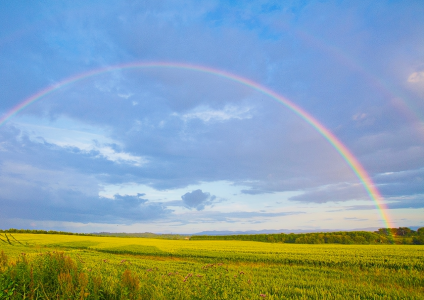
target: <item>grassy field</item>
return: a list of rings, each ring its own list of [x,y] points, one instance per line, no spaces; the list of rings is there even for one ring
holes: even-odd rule
[[[163,240],[159,239],[31,234],[12,234],[20,243],[11,238],[12,246],[5,243],[0,244],[1,291],[0,299],[197,299],[424,299],[424,246],[396,245],[335,245],[273,244],[256,242],[226,241]]]

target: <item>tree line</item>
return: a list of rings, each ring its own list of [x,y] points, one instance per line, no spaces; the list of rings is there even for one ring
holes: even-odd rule
[[[207,235],[191,236],[189,240],[230,240],[253,241],[276,243],[320,244],[417,244],[424,245],[424,227],[420,228],[416,231],[406,227],[400,227],[398,228],[382,228],[375,232],[361,231],[349,231],[329,232],[289,234],[282,233],[278,234],[225,235],[219,236],[211,236]]]

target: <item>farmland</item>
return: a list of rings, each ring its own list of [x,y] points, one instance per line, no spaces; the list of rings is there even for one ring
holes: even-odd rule
[[[63,235],[25,234],[15,233],[11,244],[1,243],[1,299],[50,299],[58,294],[61,299],[292,299],[423,299],[424,289],[424,245],[392,245],[278,244],[243,241],[177,240]]]

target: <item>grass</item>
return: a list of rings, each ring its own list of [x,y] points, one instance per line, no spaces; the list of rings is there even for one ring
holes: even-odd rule
[[[0,266],[1,270],[0,289],[0,299],[196,299],[424,299],[424,246],[394,245],[328,245],[270,244],[257,242],[168,240],[136,238],[18,234],[13,234],[17,241],[10,240],[12,245],[1,243]]]

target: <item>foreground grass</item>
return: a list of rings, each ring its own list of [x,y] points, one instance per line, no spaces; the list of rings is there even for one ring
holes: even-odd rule
[[[226,241],[175,241],[126,238],[34,235],[28,234],[15,234],[16,239],[26,246],[16,243],[12,246],[4,244],[0,246],[3,253],[0,259],[1,276],[0,283],[0,299],[191,299],[424,299],[424,247],[387,245],[375,246],[320,245],[270,244],[254,242]]]

